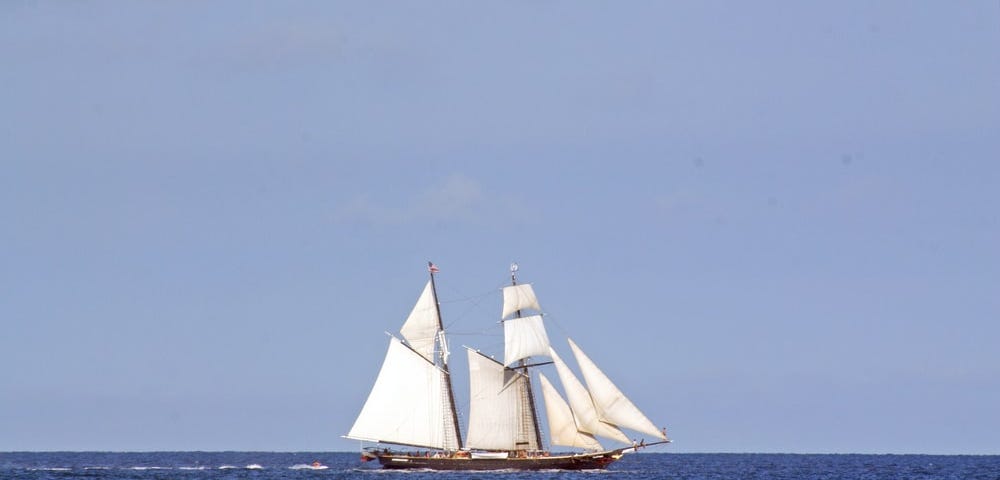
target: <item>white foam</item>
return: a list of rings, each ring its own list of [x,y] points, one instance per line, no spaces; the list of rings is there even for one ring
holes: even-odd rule
[[[194,470],[201,471],[199,470],[204,470],[207,468],[203,466],[198,466],[196,467],[179,467],[179,470],[190,470],[188,471]]]
[[[324,470],[330,468],[325,465],[320,465],[316,466],[309,464],[297,464],[290,467],[288,469],[299,470],[303,469],[318,470]]]
[[[229,469],[231,469],[240,468],[232,465],[223,465],[218,468],[224,470]]]
[[[254,470],[259,469],[263,469],[263,467],[259,464],[249,464],[244,468]]]

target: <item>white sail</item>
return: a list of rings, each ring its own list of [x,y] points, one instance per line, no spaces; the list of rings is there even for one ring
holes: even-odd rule
[[[624,433],[615,426],[601,421],[599,417],[590,394],[569,368],[550,347],[550,355],[555,365],[577,425],[579,431],[618,441],[627,444],[632,442]]]
[[[393,336],[382,367],[366,402],[347,437],[361,440],[376,441],[450,450],[458,449],[457,442],[447,429],[451,408],[445,389],[446,385],[445,373]]]
[[[440,324],[438,316],[438,312],[431,281],[428,281],[424,289],[400,331],[402,335],[413,349],[430,361],[434,361],[435,340]]]
[[[524,414],[521,393],[528,379],[525,375],[506,368],[497,361],[469,348],[468,357],[470,373],[470,399],[469,422],[466,443],[466,448],[490,450],[511,450],[524,449],[526,445],[533,444],[534,426],[525,427],[522,421]]]
[[[506,318],[517,311],[529,309],[535,311],[541,311],[537,298],[530,284],[521,284],[509,286],[503,288],[503,306],[501,318]]]
[[[504,365],[509,366],[522,359],[531,356],[547,356],[549,352],[549,340],[545,330],[541,315],[533,315],[527,317],[515,318],[504,321],[505,350]]]
[[[550,440],[552,444],[598,451],[603,449],[599,442],[590,434],[579,431],[575,422],[570,407],[563,399],[545,376],[539,373],[549,426]]]
[[[638,409],[582,351],[572,340],[568,340],[582,372],[588,388],[601,420],[615,425],[644,433],[666,440],[666,436]]]

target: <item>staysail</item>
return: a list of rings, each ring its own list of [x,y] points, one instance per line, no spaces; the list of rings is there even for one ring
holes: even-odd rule
[[[598,451],[603,449],[599,442],[590,434],[578,430],[570,406],[565,402],[551,383],[543,374],[539,373],[549,426],[550,440],[552,444]]]
[[[598,414],[603,421],[654,436],[663,440],[667,440],[665,434],[656,427],[611,381],[583,352],[572,340],[567,339],[580,367]]]
[[[533,443],[534,431],[526,429],[522,420],[526,414],[521,398],[529,378],[522,373],[506,368],[499,362],[472,349],[468,349],[468,359],[470,374],[470,399],[469,422],[465,447],[472,449],[493,450],[533,450],[540,447]]]
[[[347,437],[360,440],[378,441],[446,450],[456,450],[458,445],[454,435],[449,432],[448,418],[453,408],[445,392],[447,379],[445,373],[417,352],[403,344],[399,339],[392,337],[385,359],[371,392]]]
[[[577,429],[582,432],[607,438],[627,444],[631,442],[627,436],[615,426],[601,421],[590,394],[569,368],[551,348],[549,353],[554,363],[574,417],[576,421]]]

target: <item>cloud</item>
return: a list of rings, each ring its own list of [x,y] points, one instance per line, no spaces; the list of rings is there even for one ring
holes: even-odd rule
[[[354,222],[378,226],[400,226],[431,223],[438,224],[480,224],[493,223],[511,208],[502,201],[487,194],[477,180],[462,174],[452,174],[422,190],[402,199],[398,204],[389,204],[367,195],[359,195],[342,204],[336,209],[335,218],[342,222]]]
[[[653,197],[653,204],[656,209],[666,214],[671,214],[676,212],[690,209],[700,203],[698,196],[689,190],[685,189],[680,189],[658,195]]]
[[[235,49],[236,58],[248,65],[257,65],[271,67],[308,64],[342,56],[348,42],[346,36],[339,30],[317,21],[300,19],[294,21],[290,20],[278,21],[263,26],[240,40]]]

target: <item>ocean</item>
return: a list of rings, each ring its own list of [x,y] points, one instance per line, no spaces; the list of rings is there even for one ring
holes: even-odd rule
[[[88,479],[93,480],[211,480],[248,479],[252,480],[399,479],[415,480],[448,478],[463,479],[516,479],[520,480],[601,478],[606,479],[676,479],[721,480],[744,479],[848,479],[852,480],[881,479],[917,480],[922,479],[979,479],[1000,480],[1000,456],[873,455],[851,454],[826,455],[782,454],[698,454],[644,453],[628,455],[605,471],[470,472],[387,471],[379,469],[376,462],[360,463],[358,453],[198,452],[155,452],[133,453],[95,452],[0,452],[0,480]],[[317,460],[326,468],[315,469],[310,466]]]

